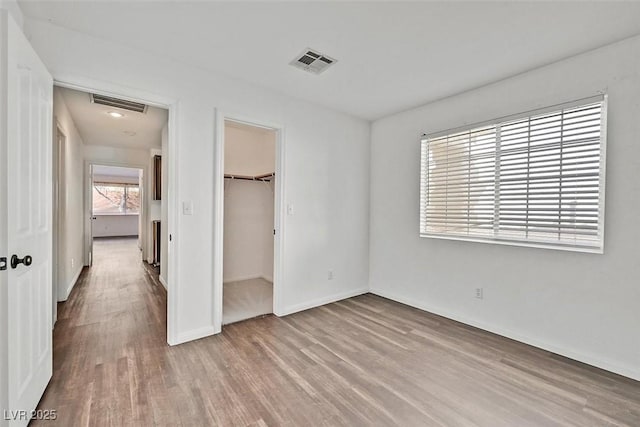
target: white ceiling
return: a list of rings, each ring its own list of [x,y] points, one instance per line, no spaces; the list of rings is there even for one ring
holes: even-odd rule
[[[32,1],[22,0],[20,4],[26,16],[139,48],[260,85],[364,118],[373,119],[473,88],[640,33],[640,2],[581,2],[577,1],[497,2],[287,2],[157,2],[138,1],[120,2],[95,1],[85,2]],[[338,63],[319,76],[306,73],[287,64],[307,46],[337,59]]]
[[[89,93],[66,88],[56,87],[55,90],[60,91],[78,130],[85,144],[141,149],[161,148],[161,132],[168,119],[168,113],[165,109],[149,106],[145,114],[92,103]],[[114,118],[109,115],[110,111],[121,112],[124,116],[120,118]]]

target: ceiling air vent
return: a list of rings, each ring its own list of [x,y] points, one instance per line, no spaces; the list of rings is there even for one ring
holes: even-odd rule
[[[305,49],[302,53],[294,58],[289,64],[293,66],[314,74],[319,74],[326,70],[330,66],[337,62],[336,60],[311,49]]]
[[[147,105],[140,103],[96,94],[91,94],[91,102],[97,104],[123,109],[140,113],[146,113]]]

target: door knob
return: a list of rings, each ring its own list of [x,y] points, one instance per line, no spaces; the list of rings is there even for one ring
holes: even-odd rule
[[[19,258],[18,256],[14,254],[11,258],[11,262],[10,262],[12,269],[16,269],[18,265],[22,263],[26,266],[30,266],[32,263],[32,257],[29,255],[27,255],[23,258]]]

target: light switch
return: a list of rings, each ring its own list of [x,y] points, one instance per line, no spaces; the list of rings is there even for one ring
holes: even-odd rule
[[[183,215],[193,215],[193,202],[191,201],[183,201]]]

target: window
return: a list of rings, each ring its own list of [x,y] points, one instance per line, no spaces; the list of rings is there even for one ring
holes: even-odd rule
[[[604,170],[606,127],[606,97],[600,96],[462,129],[424,136],[421,143],[420,236],[427,237],[457,239],[576,250],[601,253],[603,248]]]
[[[140,206],[140,197],[139,186],[135,184],[110,183],[94,182],[93,189],[93,215],[135,215],[139,214]]]

